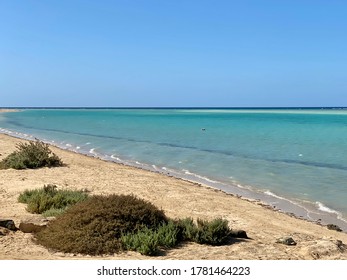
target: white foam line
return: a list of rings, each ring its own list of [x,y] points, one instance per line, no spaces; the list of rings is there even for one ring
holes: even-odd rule
[[[264,192],[265,194],[276,198],[279,199],[288,201],[290,200],[283,198],[285,197],[281,197],[275,194],[268,190]]]
[[[121,159],[120,158],[115,156],[116,155],[111,155],[111,158],[117,160],[117,161],[121,161]]]
[[[8,135],[17,135],[15,136],[21,139],[25,139],[28,140],[33,138],[33,136],[28,134],[15,131],[7,130],[9,129],[0,128],[0,131],[5,134]]]
[[[334,210],[329,208],[322,203],[318,201],[316,201],[316,204],[319,210],[322,210],[320,211],[331,213],[338,214],[340,213]]]
[[[344,218],[343,220],[342,213],[339,213],[341,212],[335,210],[328,207],[322,203],[318,201],[315,202],[317,203],[315,203],[318,209],[319,210],[323,212],[329,213],[331,214],[335,214],[339,220],[341,220],[345,222],[347,222]]]
[[[312,212],[312,211],[299,203],[298,203],[294,201],[277,195],[268,190],[263,193],[269,196],[271,196],[277,199],[289,202],[289,203],[305,210],[306,214],[307,217],[312,220],[312,219],[309,214]]]
[[[183,169],[184,173],[187,175],[193,176],[200,179],[204,180],[211,183],[220,183],[216,181],[215,181],[203,176],[190,172],[189,170]]]
[[[312,220],[310,213],[313,213],[318,215],[321,213],[313,211],[307,208],[299,203],[296,203],[296,202],[277,195],[268,190],[268,191],[263,192],[268,195],[276,198],[281,200],[288,201],[288,202],[297,206],[303,209],[307,212],[307,217]],[[337,218],[337,219],[347,222],[347,220],[343,219],[342,214],[342,213],[328,207],[322,203],[318,201],[316,201],[315,204],[317,208],[319,211],[331,214],[335,214]],[[313,202],[307,201],[308,203],[312,203]]]

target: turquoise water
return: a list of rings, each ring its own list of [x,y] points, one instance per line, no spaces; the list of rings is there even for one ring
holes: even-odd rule
[[[312,220],[321,219],[327,222],[334,221],[346,230],[347,209],[347,110],[318,109],[312,110],[287,110],[194,109],[30,109],[12,113],[4,113],[0,115],[0,127],[1,132],[25,138],[36,137],[64,148],[99,157],[185,178],[217,187],[229,192],[252,198],[261,199],[278,208]]]

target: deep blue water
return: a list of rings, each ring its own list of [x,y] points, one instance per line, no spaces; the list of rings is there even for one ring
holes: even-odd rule
[[[3,132],[22,137],[36,137],[55,144],[61,147],[100,157],[170,174],[218,187],[226,191],[264,200],[280,208],[289,203],[302,209],[292,210],[307,218],[316,219],[322,216],[336,217],[340,221],[347,220],[347,110],[276,109],[85,109],[29,109],[18,112],[0,114],[0,127]]]

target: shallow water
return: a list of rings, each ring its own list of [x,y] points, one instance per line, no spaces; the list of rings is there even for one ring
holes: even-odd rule
[[[2,132],[26,138],[36,137],[64,148],[161,172],[203,183],[248,197],[260,199],[280,209],[314,220],[321,219],[327,222],[334,222],[347,230],[345,222],[347,218],[347,126],[347,110],[318,109],[314,110],[295,109],[249,109],[245,110],[235,109],[39,109],[30,109],[17,112],[0,114],[0,127]]]

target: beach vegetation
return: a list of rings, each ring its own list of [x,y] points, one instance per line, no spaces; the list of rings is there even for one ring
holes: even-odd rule
[[[56,185],[49,184],[40,189],[26,190],[17,197],[19,202],[27,204],[27,211],[31,213],[42,214],[45,216],[56,216],[64,212],[68,207],[84,200],[89,196],[85,191],[73,190],[58,190]]]
[[[199,219],[198,218],[196,224],[192,218],[184,218],[186,219],[181,219],[176,222],[179,233],[178,235],[180,240],[187,241],[192,241],[201,244],[205,244],[218,246],[219,245],[223,245],[227,243],[231,236],[231,230],[228,225],[228,221],[220,218],[217,218],[210,221]]]
[[[166,249],[172,248],[176,246],[177,245],[179,241],[183,241],[183,239],[179,240],[179,229],[174,221],[170,220],[166,223],[164,223],[156,230],[155,234],[157,235],[158,242],[160,246]]]
[[[160,249],[167,249],[175,247],[179,243],[178,236],[179,231],[177,225],[171,219],[167,223],[163,223],[156,229],[151,229],[145,228],[141,230],[136,233],[129,233],[125,235],[121,236],[122,245],[124,249],[129,250],[136,251],[144,255],[151,255],[149,256],[157,255],[160,251]]]
[[[0,169],[7,169],[11,168],[16,169],[34,169],[44,167],[52,167],[63,166],[62,160],[55,154],[50,150],[49,145],[38,140],[34,141],[31,141],[27,143],[18,143],[16,146],[17,150],[10,154],[0,162]]]
[[[176,225],[178,230],[178,239],[181,241],[195,241],[195,238],[197,234],[198,229],[196,224],[195,224],[193,219],[189,217],[189,218],[180,219],[176,221]]]
[[[200,220],[199,218],[195,224],[192,218],[186,218],[184,219],[175,221],[171,220],[168,222],[163,224],[156,229],[151,229],[145,228],[135,233],[130,233],[122,236],[121,239],[123,247],[127,250],[133,250],[145,255],[156,255],[162,249],[167,249],[175,247],[180,241],[190,241],[202,244],[214,245],[214,246],[226,244],[230,237],[231,230],[229,229],[227,221],[222,219],[215,219],[211,221]]]
[[[158,235],[154,230],[146,228],[145,228],[135,233],[129,233],[121,236],[120,241],[121,239],[121,244],[123,249],[132,251],[136,251],[142,254],[143,255],[153,256],[158,254],[159,248],[159,244]]]
[[[117,195],[99,196],[92,196],[85,200],[68,208],[64,213],[51,222],[48,228],[36,234],[38,243],[52,249],[64,252],[87,254],[91,255],[112,254],[124,248],[121,237],[130,233],[135,234],[142,231],[151,230],[157,228],[168,220],[163,211],[157,208],[151,203],[131,195]],[[149,253],[154,252],[157,245],[153,240],[152,245],[148,240],[147,245],[148,249],[143,249],[143,253]],[[134,245],[128,248],[134,248]]]
[[[197,221],[197,231],[194,238],[194,241],[200,244],[206,244],[213,245],[217,246],[226,244],[230,238],[231,231],[228,225],[228,221],[220,218],[217,218],[211,221],[199,219]]]
[[[49,224],[47,228],[35,234],[38,243],[48,248],[67,253],[76,253],[94,255],[112,254],[122,250],[129,250],[136,251],[144,255],[152,256],[176,246],[181,242],[188,241],[196,242],[201,244],[218,245],[226,244],[230,237],[230,231],[227,220],[219,219],[208,221],[198,219],[195,223],[192,218],[174,220],[167,218],[164,212],[149,202],[132,195],[117,195],[113,194],[106,196],[98,195],[90,197],[70,207]]]

